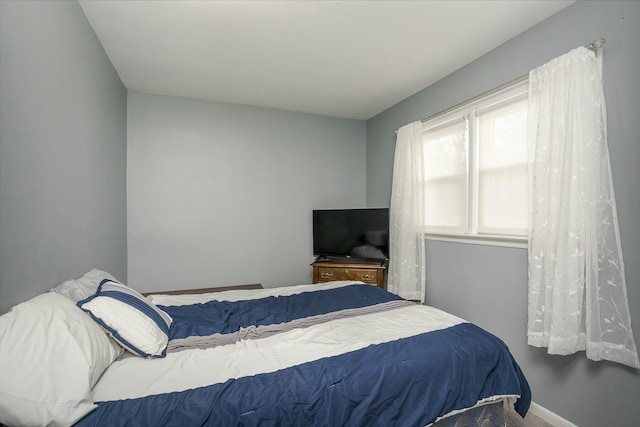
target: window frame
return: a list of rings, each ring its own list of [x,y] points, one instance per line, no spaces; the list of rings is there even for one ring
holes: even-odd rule
[[[426,224],[423,227],[423,235],[428,240],[522,248],[528,248],[528,231],[526,236],[514,235],[503,235],[483,233],[478,233],[478,215],[479,199],[478,195],[479,177],[479,169],[478,162],[479,150],[477,120],[477,112],[489,110],[516,98],[525,96],[528,92],[528,75],[471,99],[422,121],[423,125],[423,133],[430,130],[459,119],[465,119],[468,125],[467,196],[467,220],[466,231],[459,233],[455,232],[439,231],[433,228],[428,230]]]

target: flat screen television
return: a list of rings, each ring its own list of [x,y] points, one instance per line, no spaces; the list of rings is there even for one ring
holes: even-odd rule
[[[318,259],[332,259],[336,258],[366,260],[375,260],[383,262],[388,259],[389,208],[366,208],[362,209],[347,209],[313,210],[313,250]]]

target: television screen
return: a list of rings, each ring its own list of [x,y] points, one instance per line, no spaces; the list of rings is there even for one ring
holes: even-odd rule
[[[389,208],[369,208],[361,209],[313,210],[313,244],[314,256],[325,257],[354,258],[368,260],[387,260],[388,256]]]

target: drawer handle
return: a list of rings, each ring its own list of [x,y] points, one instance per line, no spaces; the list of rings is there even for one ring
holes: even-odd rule
[[[373,280],[374,278],[374,276],[373,275],[365,274],[361,276],[362,280],[365,281]]]
[[[334,276],[334,274],[332,273],[322,273],[321,276],[321,278],[326,279],[333,278]]]

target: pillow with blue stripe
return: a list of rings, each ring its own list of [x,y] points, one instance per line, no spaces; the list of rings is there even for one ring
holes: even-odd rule
[[[86,312],[123,347],[135,355],[146,358],[153,357],[165,357],[169,330],[172,321],[171,317],[157,307],[143,296],[134,290],[124,285],[109,279],[104,279],[100,284],[95,294],[77,303],[80,308]]]

